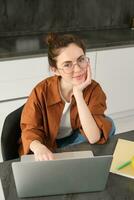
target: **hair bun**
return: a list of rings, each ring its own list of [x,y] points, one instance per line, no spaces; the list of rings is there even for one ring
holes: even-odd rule
[[[54,44],[54,43],[58,37],[58,34],[56,33],[49,33],[46,38],[46,41],[47,45],[51,45]]]

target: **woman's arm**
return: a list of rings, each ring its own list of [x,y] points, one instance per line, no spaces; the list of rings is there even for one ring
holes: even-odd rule
[[[31,151],[30,150],[34,153],[36,161],[37,160],[49,160],[53,159],[53,155],[52,153],[44,144],[46,138],[46,134],[44,130],[43,122],[43,118],[42,109],[40,105],[39,98],[37,95],[36,89],[33,89],[33,90],[24,107],[21,117],[21,128],[22,132],[21,133],[21,137],[20,154],[27,154]]]
[[[89,67],[87,69],[87,79],[83,83],[79,85],[74,87],[73,89],[73,93],[76,100],[77,106],[78,111],[81,124],[84,132],[88,139],[88,140],[91,144],[95,143],[100,140],[101,132],[94,119],[83,97],[83,89],[87,87],[91,82],[91,73],[90,64]]]
[[[30,147],[31,151],[33,152],[35,156],[35,160],[39,161],[46,160],[53,160],[53,154],[45,145],[41,144],[41,142],[37,140],[35,140],[31,142]]]
[[[76,95],[75,93],[76,104],[77,102],[77,107],[82,128],[84,132],[87,137],[88,141],[92,144],[93,144],[99,141],[100,140],[101,132],[96,123],[86,103],[83,97],[83,94],[79,92]]]

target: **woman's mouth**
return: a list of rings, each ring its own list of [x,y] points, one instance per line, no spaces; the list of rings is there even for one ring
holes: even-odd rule
[[[79,80],[83,79],[84,75],[85,74],[81,74],[81,75],[74,76],[73,79]]]

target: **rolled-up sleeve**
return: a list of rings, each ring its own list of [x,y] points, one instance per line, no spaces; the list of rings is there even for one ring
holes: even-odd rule
[[[41,142],[42,143],[44,143],[45,139],[45,134],[43,124],[42,113],[41,106],[38,100],[37,93],[36,95],[36,90],[34,89],[31,94],[26,103],[22,112],[21,119],[21,124],[20,122],[21,129],[22,133],[21,131],[20,146],[19,153],[20,155],[24,154],[28,154],[30,151],[30,145],[32,141],[37,140]]]
[[[107,107],[106,104],[106,96],[101,87],[98,83],[94,89],[93,89],[90,100],[88,105],[93,117],[95,120],[97,125],[101,131],[101,137],[98,143],[101,144],[105,143],[108,140],[110,131],[111,131],[112,125],[111,121],[106,117],[105,112]]]

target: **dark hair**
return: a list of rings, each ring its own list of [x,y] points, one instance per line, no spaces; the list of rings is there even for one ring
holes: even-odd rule
[[[86,48],[84,42],[77,36],[69,34],[64,34],[60,35],[62,34],[53,33],[49,33],[46,38],[46,42],[48,46],[48,61],[50,66],[57,67],[56,62],[56,58],[60,53],[60,49],[66,47],[70,44],[73,43],[75,44],[82,49],[85,54]]]

